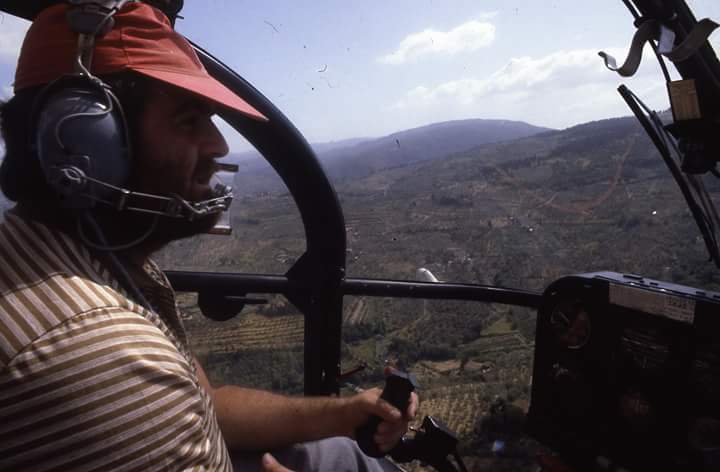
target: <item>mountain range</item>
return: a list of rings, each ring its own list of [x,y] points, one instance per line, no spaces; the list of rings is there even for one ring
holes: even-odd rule
[[[349,275],[412,278],[417,267],[427,267],[442,279],[541,289],[561,274],[597,269],[637,272],[656,278],[702,286],[715,285],[717,271],[703,261],[707,253],[685,202],[659,155],[633,116],[586,123],[562,130],[535,129],[523,123],[517,129],[526,136],[471,145],[480,139],[477,124],[505,127],[508,122],[453,122],[433,125],[338,149],[320,157],[340,197],[348,229]],[[304,247],[302,224],[292,201],[278,177],[269,169],[244,167],[236,177],[237,204],[232,207],[237,234],[222,241],[184,241],[167,253],[166,263],[196,269],[221,266],[221,270],[283,273]],[[465,137],[431,141],[427,136],[446,136],[465,128]],[[414,155],[402,154],[402,147],[418,148],[425,144],[427,148]],[[711,195],[718,195],[718,183],[709,181]]]
[[[503,120],[470,119],[436,123],[416,128],[401,131],[379,138],[357,138],[328,143],[311,144],[315,151],[325,170],[333,182],[339,182],[350,178],[355,179],[362,178],[382,170],[441,158],[486,144],[507,141],[551,131],[549,128],[534,126],[524,122]],[[229,156],[228,160],[240,165],[243,173],[252,174],[253,178],[240,183],[238,189],[241,194],[250,194],[260,191],[281,190],[282,184],[272,168],[254,151]]]
[[[392,146],[366,158],[389,166],[364,176],[333,181],[344,212],[347,245],[345,275],[411,281],[421,267],[430,271],[440,280],[544,291],[551,282],[570,274],[607,270],[635,274],[710,290],[720,288],[720,273],[707,259],[707,251],[682,196],[659,155],[634,118],[616,118],[476,146],[434,159],[415,159],[405,164],[387,156]],[[462,421],[487,408],[495,395],[527,403],[532,365],[536,314],[533,310],[486,303],[345,296],[343,366],[369,366],[356,378],[359,385],[373,385],[389,358],[422,376],[423,391],[444,406],[428,412],[444,419],[452,410]],[[286,273],[306,251],[304,228],[293,199],[285,192],[266,192],[239,195],[232,208],[233,234],[224,237],[205,235],[173,243],[157,255],[161,267],[185,270],[277,274]],[[268,304],[250,307],[238,322],[237,335],[231,332],[233,324],[218,325],[194,315],[195,331],[205,337],[198,345],[219,377],[242,383],[260,370],[257,386],[301,390],[302,380],[296,361],[301,358],[302,325],[294,307],[281,297],[267,297]],[[470,425],[460,437],[468,451],[480,450],[469,443],[483,444]],[[240,173],[237,186],[258,181],[255,173]],[[708,181],[711,198],[720,198],[720,181]],[[371,140],[348,149],[370,147]],[[289,384],[288,372],[299,372]],[[454,398],[446,388],[458,389]]]

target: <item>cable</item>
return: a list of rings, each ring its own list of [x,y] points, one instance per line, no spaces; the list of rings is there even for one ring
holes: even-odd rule
[[[113,7],[109,11],[101,21],[100,21],[93,34],[94,37],[97,37],[106,25],[111,18],[129,1],[127,0],[121,0]]]
[[[636,20],[640,18],[640,15],[633,5],[630,0],[623,0],[623,2],[628,9],[632,15]]]
[[[718,242],[716,233],[716,229],[720,224],[720,220],[714,205],[707,191],[701,178],[683,172],[689,189],[693,191],[695,199],[695,203],[700,205],[702,208],[701,216],[708,231],[708,236],[712,241],[714,247],[718,247]],[[671,155],[670,150],[674,151],[675,160],[682,164],[682,154],[679,149],[675,140],[670,136],[656,112],[652,111],[649,116],[669,155]],[[634,98],[639,101],[637,97]]]
[[[456,449],[453,453],[453,457],[454,457],[457,463],[460,472],[468,472],[466,467],[460,455]]]
[[[678,163],[671,153],[671,149],[675,151],[677,155],[682,155],[677,148],[675,143],[668,134],[655,112],[651,110],[630,90],[622,84],[618,90],[641,124],[657,148],[680,189],[703,237],[711,260],[715,262],[716,266],[720,267],[720,250],[718,246],[712,216],[716,213],[709,214],[703,196],[700,185],[696,186],[696,182],[691,183],[686,174],[682,172]],[[647,115],[642,110],[649,111]]]
[[[666,83],[670,83],[672,81],[664,59],[660,53],[659,54],[658,48],[654,41],[650,41],[653,51],[657,59],[664,77],[666,81]]]
[[[99,251],[112,253],[129,249],[138,245],[145,241],[157,227],[160,216],[155,216],[148,230],[135,240],[124,244],[113,246],[109,246],[94,218],[88,212],[84,212],[82,217],[76,219],[77,231],[79,236],[84,244],[93,249]],[[100,244],[92,242],[87,236],[83,227],[83,221],[87,223],[93,231]]]
[[[152,306],[134,282],[132,278],[127,271],[124,266],[117,257],[114,252],[109,252],[108,257],[111,264],[115,270],[115,275],[122,286],[124,286],[135,300],[138,303],[148,310],[152,311]],[[88,212],[84,212],[82,217],[78,218],[79,228],[81,228],[80,220],[85,219],[95,234],[95,236],[101,243],[107,247],[107,242],[101,229],[93,217]],[[80,237],[86,245],[88,242],[82,233]],[[92,248],[97,249],[94,245],[88,245]]]
[[[696,202],[703,208],[702,216],[714,246],[718,246],[716,228],[720,227],[720,220],[715,207],[705,187],[701,177],[684,173],[688,188],[693,190]],[[668,132],[655,111],[649,113],[650,118],[668,153],[671,155],[670,150],[674,151],[675,160],[682,164],[682,155],[674,138]],[[634,98],[639,101],[639,99],[633,94]]]
[[[102,82],[97,83],[98,79],[91,75],[88,77],[93,83],[99,87],[107,101],[106,110],[95,112],[81,112],[68,115],[59,120],[55,128],[55,138],[62,151],[66,152],[68,151],[61,137],[61,128],[70,120],[85,117],[105,117],[112,113],[114,109],[113,95],[109,92]]]

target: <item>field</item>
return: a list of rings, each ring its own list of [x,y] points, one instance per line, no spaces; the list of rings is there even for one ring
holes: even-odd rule
[[[343,365],[345,370],[364,363],[369,367],[350,381],[365,388],[382,384],[380,371],[386,363],[404,366],[419,378],[422,404],[414,427],[419,427],[423,417],[430,415],[448,425],[459,436],[461,451],[471,465],[485,456],[484,460],[496,465],[500,462],[522,467],[531,463],[530,457],[498,460],[489,450],[488,430],[483,430],[482,422],[491,416],[491,406],[500,399],[510,402],[523,411],[527,411],[532,359],[532,341],[525,338],[505,316],[506,310],[502,306],[490,311],[485,320],[487,327],[481,334],[451,349],[417,353],[400,341],[422,326],[433,325],[440,330],[435,336],[445,333],[437,318],[444,317],[437,302],[425,306],[426,313],[409,326],[402,322],[377,325],[375,306],[383,305],[387,312],[400,308],[391,301],[354,297],[346,303],[344,323],[346,342],[343,351]],[[191,333],[193,347],[214,383],[235,383],[296,393],[302,390],[302,317],[294,314],[269,315],[249,311],[234,321],[218,323],[204,319],[193,306],[194,296],[182,295],[179,303],[186,314],[186,325]],[[430,470],[417,464],[409,464],[407,470],[418,471]],[[515,443],[528,440],[515,432]]]
[[[427,268],[440,280],[543,290],[549,283],[567,274],[604,270],[631,273],[712,290],[720,287],[718,271],[707,262],[703,242],[680,194],[649,143],[631,121],[622,119],[588,124],[562,132],[485,146],[435,161],[404,165],[336,183],[346,218],[348,276],[416,280],[418,268]],[[528,407],[535,335],[535,312],[523,308],[467,302],[344,297],[342,370],[367,366],[349,381],[364,387],[382,384],[382,368],[389,363],[416,373],[421,382],[422,415],[435,415],[459,433],[461,451],[475,470],[532,470],[532,455],[538,446],[523,435],[517,421],[498,418],[493,405],[504,404],[520,418]],[[268,305],[250,308],[234,321],[218,324],[203,319],[189,299],[183,301],[194,345],[214,380],[296,393],[302,392],[302,319],[294,308],[281,298],[271,298]],[[284,274],[305,251],[302,226],[293,201],[284,192],[243,194],[241,190],[234,218],[236,229],[233,237],[222,239],[206,236],[174,244],[160,259],[165,268]],[[489,448],[497,437],[506,441],[510,452],[499,458]],[[710,196],[720,195],[717,182],[710,182]]]
[[[201,354],[211,352],[220,354],[246,350],[269,349],[278,350],[301,347],[303,343],[303,320],[301,316],[283,316],[270,318],[255,314],[247,314],[239,322],[216,327],[212,326],[198,331],[194,338],[193,344],[196,351]]]

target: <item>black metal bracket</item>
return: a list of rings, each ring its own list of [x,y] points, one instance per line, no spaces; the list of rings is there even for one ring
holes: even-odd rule
[[[223,119],[240,133],[264,156],[284,182],[297,205],[304,226],[306,238],[306,251],[285,276],[289,283],[283,293],[305,316],[305,391],[306,395],[339,394],[338,378],[341,341],[342,298],[339,288],[344,275],[346,242],[344,217],[337,195],[310,145],[288,119],[261,93],[236,73],[201,48],[195,45],[195,50],[211,75],[244,99],[269,119],[266,123],[252,120],[239,113],[228,111],[221,114]]]
[[[211,293],[220,298],[245,297],[247,293],[260,294],[282,294],[305,315],[306,381],[318,390],[305,389],[308,394],[326,393],[338,391],[342,377],[339,364],[341,340],[342,300],[345,295],[401,298],[472,301],[538,308],[542,299],[542,294],[531,291],[480,285],[398,281],[393,280],[341,278],[341,273],[333,274],[313,264],[312,256],[305,254],[286,275],[271,275],[167,271],[166,275],[177,292]],[[329,313],[333,316],[322,316]]]

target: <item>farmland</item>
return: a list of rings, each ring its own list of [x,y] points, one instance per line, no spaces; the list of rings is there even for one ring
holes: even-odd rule
[[[679,193],[647,141],[632,121],[621,119],[582,125],[565,131],[484,146],[438,160],[395,167],[336,183],[345,214],[348,276],[413,280],[419,268],[429,269],[439,280],[540,290],[563,275],[598,270],[616,270],[709,289],[720,287],[718,272],[707,263],[703,243]],[[493,304],[348,296],[344,298],[342,370],[367,366],[348,381],[364,387],[382,384],[382,369],[388,363],[413,372],[420,378],[422,403],[420,416],[434,415],[459,432],[462,452],[476,470],[531,470],[535,445],[520,433],[522,428],[493,417],[493,406],[499,402],[521,415],[528,407],[535,333],[535,313],[528,309]],[[303,322],[296,309],[281,297],[268,297],[268,304],[249,307],[235,320],[217,324],[202,318],[189,295],[181,299],[194,347],[214,381],[236,383],[292,393],[303,392]],[[305,250],[302,225],[292,198],[285,192],[245,193],[241,189],[233,219],[237,223],[232,238],[204,236],[175,243],[159,257],[164,268],[281,274],[291,268]],[[506,440],[510,453],[496,458],[489,449],[496,438]],[[718,196],[717,183],[710,186],[711,195]],[[254,177],[238,176],[239,184]]]

